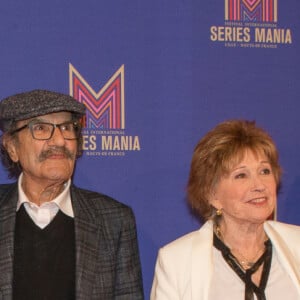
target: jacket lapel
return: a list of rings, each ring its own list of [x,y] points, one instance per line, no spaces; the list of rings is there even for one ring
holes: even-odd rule
[[[300,271],[298,266],[300,265],[300,256],[299,251],[300,237],[300,233],[299,229],[291,231],[290,228],[295,226],[280,223],[276,222],[269,221],[264,224],[265,231],[272,242],[279,259],[289,275],[293,281],[298,292],[300,297]]]
[[[76,255],[76,275],[75,279],[76,287],[76,299],[92,299],[93,284],[95,279],[96,258],[98,254],[99,229],[97,228],[93,208],[87,205],[87,201],[79,191],[75,192],[76,188],[72,186],[71,191],[72,204],[74,212]]]
[[[211,221],[207,221],[201,228],[197,237],[194,239],[192,249],[192,272],[191,276],[192,284],[192,292],[191,299],[201,299],[205,300],[208,299],[213,267],[212,249],[213,239],[213,226]]]
[[[17,184],[13,184],[11,185],[1,186],[1,192],[3,191],[2,188],[5,187],[5,193],[1,194],[0,213],[0,288],[3,298],[8,299],[12,299],[12,288],[13,266],[13,256],[14,238],[14,234],[16,211],[16,205],[18,196],[17,189]]]

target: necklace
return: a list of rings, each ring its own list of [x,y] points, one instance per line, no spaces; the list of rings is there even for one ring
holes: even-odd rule
[[[272,254],[272,246],[271,242],[268,238],[265,243],[265,251],[251,268],[244,270],[232,254],[230,250],[224,243],[217,235],[214,231],[213,242],[214,247],[220,251],[225,261],[240,278],[245,284],[245,295],[244,299],[249,300],[254,299],[254,294],[256,295],[256,299],[262,300],[266,299],[265,293],[265,289],[267,284],[271,266]],[[260,268],[262,268],[260,276],[259,284],[252,281],[252,275]]]
[[[231,253],[236,262],[245,270],[250,269],[255,264],[257,260],[260,256],[265,250],[265,244],[264,247],[259,249],[251,259],[247,259],[238,249],[232,248],[229,247]],[[214,228],[214,230],[219,239],[223,241],[224,244],[226,244],[223,237],[221,230],[219,225],[215,225]]]
[[[255,264],[257,260],[264,251],[265,250],[265,246],[264,248],[259,249],[257,253],[255,254],[253,258],[249,259],[246,258],[241,252],[236,249],[230,249],[231,252],[234,256],[238,262],[242,267],[245,270],[250,269]],[[238,255],[235,255],[236,254]]]

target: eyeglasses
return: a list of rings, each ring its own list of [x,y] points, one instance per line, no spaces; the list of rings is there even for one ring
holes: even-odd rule
[[[52,138],[55,128],[59,128],[62,135],[66,140],[74,140],[79,138],[81,130],[81,128],[80,124],[76,121],[70,121],[59,124],[48,123],[44,122],[37,122],[36,120],[32,120],[32,121],[25,125],[12,131],[11,134],[17,133],[26,128],[29,128],[31,132],[33,138],[37,140],[48,140]]]

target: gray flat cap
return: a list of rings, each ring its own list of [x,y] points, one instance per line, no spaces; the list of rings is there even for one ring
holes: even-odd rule
[[[85,106],[81,103],[77,101],[71,96],[51,91],[43,90],[35,90],[27,92],[21,93],[8,97],[4,99],[0,102],[0,128],[2,131],[6,131],[11,123],[15,121],[23,120],[55,112],[66,111],[77,114],[80,116],[85,114]]]

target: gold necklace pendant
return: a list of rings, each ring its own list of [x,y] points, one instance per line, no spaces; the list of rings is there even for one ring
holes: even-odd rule
[[[263,251],[264,251],[265,247],[263,249],[259,249],[258,251],[253,258],[249,260],[245,258],[245,256],[240,252],[236,249],[231,249],[231,252],[234,257],[235,257],[237,262],[241,265],[244,270],[249,269],[254,266],[254,265],[260,256]],[[234,251],[237,255],[238,253],[238,258],[237,256],[233,254]]]
[[[265,247],[259,249],[253,258],[249,260],[239,251],[237,249],[229,248],[232,255],[236,261],[241,267],[242,269],[246,270],[251,268],[252,267],[253,267],[260,255],[265,249]],[[221,229],[219,225],[215,224],[214,227],[214,231],[215,233],[222,242],[226,245],[226,244],[223,237]],[[236,255],[233,254],[236,253]]]
[[[255,263],[253,262],[243,261],[239,261],[240,265],[244,268],[242,269],[246,269],[244,270],[248,269],[252,268]]]

